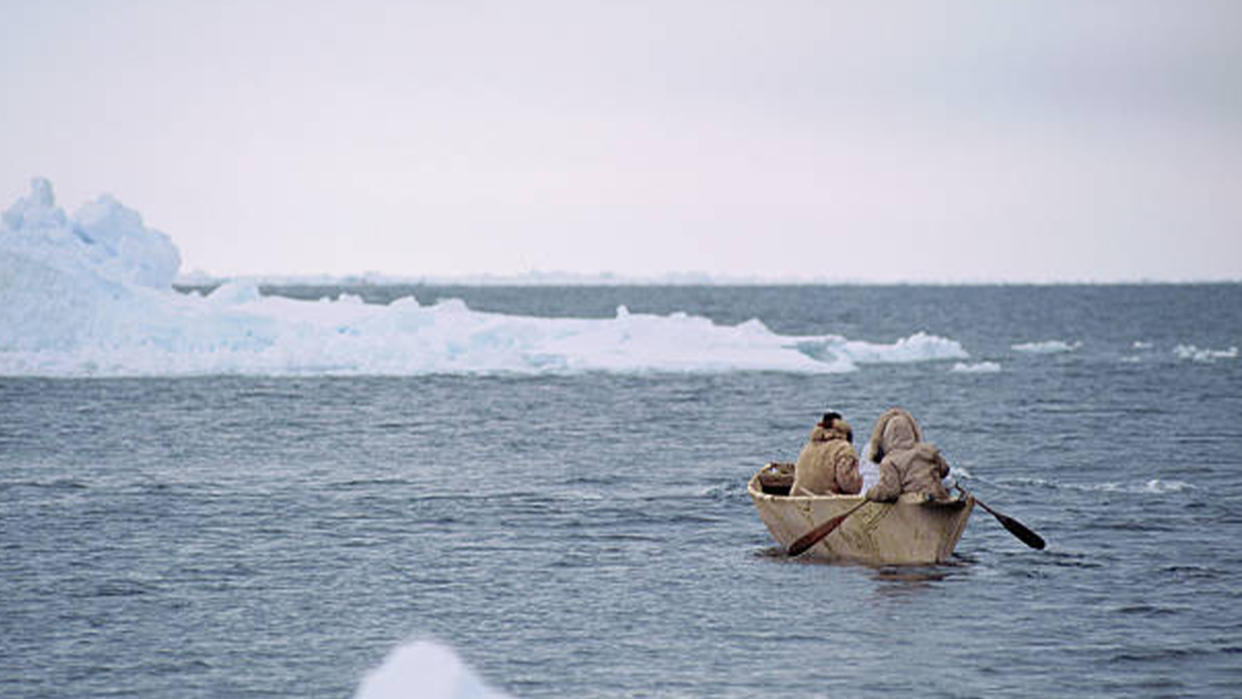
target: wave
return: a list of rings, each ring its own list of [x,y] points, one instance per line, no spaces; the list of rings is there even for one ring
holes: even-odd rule
[[[168,236],[145,227],[139,214],[104,196],[69,218],[55,204],[49,182],[35,179],[30,195],[14,204],[0,222],[0,358],[0,375],[70,376],[289,375],[556,374],[590,372],[687,372],[780,371],[800,373],[849,372],[864,364],[905,363],[968,358],[959,342],[919,332],[892,343],[870,343],[836,335],[790,336],[775,334],[756,318],[732,327],[681,312],[665,316],[632,313],[622,305],[611,319],[542,318],[475,311],[456,298],[425,307],[411,295],[380,306],[348,294],[312,301],[262,296],[254,282],[229,281],[205,296],[171,289],[181,258]]]
[[[1212,363],[1218,360],[1236,359],[1239,355],[1239,349],[1236,345],[1221,349],[1209,348],[1202,348],[1194,344],[1181,342],[1175,345],[1171,351],[1173,361],[1188,361],[1198,363]],[[1163,349],[1157,351],[1154,343],[1141,341],[1136,341],[1131,345],[1132,353],[1123,354],[1120,358],[1121,363],[1142,363],[1151,361],[1164,362],[1167,355]]]
[[[1200,348],[1191,344],[1180,344],[1174,348],[1173,353],[1179,359],[1189,360],[1199,362],[1211,362],[1217,359],[1230,359],[1237,358],[1239,353],[1238,347],[1232,346],[1223,350]]]
[[[1034,478],[1016,478],[1014,479],[1000,479],[994,482],[1002,486],[1030,487],[1088,492],[1122,493],[1131,494],[1162,494],[1191,491],[1197,489],[1194,485],[1185,481],[1154,479],[1138,482],[1075,483]]]

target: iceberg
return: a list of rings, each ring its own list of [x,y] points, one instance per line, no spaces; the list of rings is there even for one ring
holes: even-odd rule
[[[106,194],[80,208],[71,218],[56,205],[49,181],[35,178],[29,195],[20,199],[0,218],[0,376],[170,376],[228,374],[276,375],[565,374],[588,372],[695,372],[772,371],[823,373],[854,371],[863,364],[905,363],[968,358],[959,342],[920,332],[891,343],[870,343],[835,335],[787,336],[774,333],[756,318],[732,327],[681,312],[664,316],[631,312],[622,305],[611,318],[549,318],[479,312],[456,298],[425,306],[411,295],[380,306],[349,295],[317,302],[262,295],[254,282],[233,279],[206,295],[180,293],[171,287],[180,266],[180,253],[167,234],[146,227],[140,215]]]

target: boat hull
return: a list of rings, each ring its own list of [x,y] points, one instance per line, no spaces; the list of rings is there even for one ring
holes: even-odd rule
[[[877,565],[942,563],[950,558],[963,532],[974,506],[974,498],[969,496],[942,503],[926,503],[915,493],[902,494],[896,503],[869,503],[850,516],[834,531],[807,550],[804,556],[829,560],[844,560]],[[792,496],[765,492],[760,480],[761,469],[749,482],[748,491],[764,524],[781,547],[787,550],[793,542],[830,518],[844,513],[863,500],[861,495]]]

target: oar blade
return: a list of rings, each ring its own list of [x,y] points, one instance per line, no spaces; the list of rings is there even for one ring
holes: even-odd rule
[[[1004,527],[1025,544],[1034,549],[1041,550],[1045,548],[1046,544],[1043,538],[1016,520],[1003,514],[997,513],[993,513]]]
[[[859,509],[866,503],[865,499],[845,513],[835,516],[814,528],[809,532],[793,542],[787,551],[787,555],[791,557],[799,555],[813,546],[833,531],[847,518]]]
[[[809,549],[839,526],[841,522],[845,520],[845,515],[839,515],[818,526],[805,535],[796,540],[790,547],[787,553],[790,557],[799,555]]]
[[[963,495],[973,498],[975,503],[979,505],[991,515],[1014,536],[1033,549],[1041,550],[1045,548],[1046,544],[1043,538],[1020,522],[1002,513],[996,511],[964,489],[958,484],[957,488]]]

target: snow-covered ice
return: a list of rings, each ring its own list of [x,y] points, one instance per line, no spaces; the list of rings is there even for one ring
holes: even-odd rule
[[[50,182],[36,178],[29,195],[16,202],[0,219],[0,375],[84,376],[234,374],[289,375],[326,374],[412,375],[438,373],[712,372],[758,370],[816,373],[851,371],[863,364],[917,362],[968,358],[959,342],[918,331],[893,343],[871,343],[835,335],[787,336],[774,333],[756,318],[732,327],[684,313],[661,315],[632,313],[622,305],[612,318],[546,318],[479,312],[457,299],[424,306],[411,296],[378,306],[349,295],[317,302],[261,295],[255,283],[230,280],[205,297],[173,290],[181,256],[168,236],[145,226],[140,215],[106,194],[85,205],[71,217],[56,205]]]

